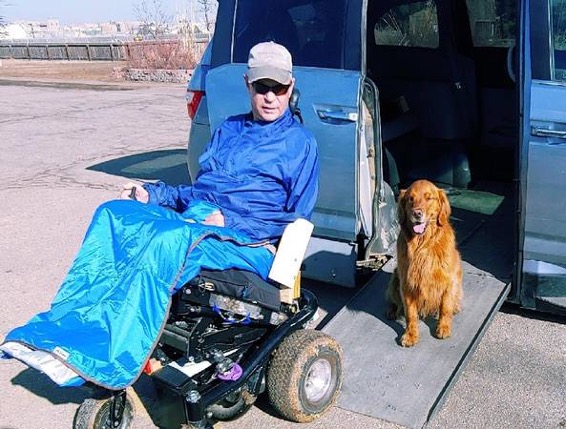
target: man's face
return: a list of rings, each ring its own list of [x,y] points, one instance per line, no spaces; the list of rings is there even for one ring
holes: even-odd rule
[[[270,121],[274,121],[281,117],[288,107],[294,84],[294,78],[289,85],[282,85],[275,81],[268,79],[262,79],[251,84],[246,80],[246,84],[250,93],[251,103],[253,116],[255,120]]]

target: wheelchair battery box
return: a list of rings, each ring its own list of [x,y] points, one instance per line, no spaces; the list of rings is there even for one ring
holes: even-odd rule
[[[281,311],[280,291],[277,287],[268,283],[255,274],[250,272],[232,269],[234,270],[216,271],[204,270],[195,278],[181,288],[178,299],[174,301],[176,306],[175,312],[182,314],[186,312],[184,307],[196,304],[205,307],[210,307],[214,310],[218,311],[221,316],[225,316],[225,312],[256,320],[260,320],[277,325],[287,318]]]
[[[208,308],[229,323],[246,324],[252,320],[277,325],[286,320],[288,316],[281,311],[281,304],[279,298],[279,289],[275,286],[271,285],[252,273],[242,271],[230,270],[233,272],[205,271],[185,285],[181,289],[174,297],[172,310],[173,314],[182,315],[191,313],[190,307],[197,305],[204,308]],[[255,277],[248,276],[250,274]]]
[[[197,288],[203,290],[231,297],[276,311],[280,310],[281,303],[280,298],[280,291],[278,287],[267,282],[256,274],[248,271],[233,269],[220,271],[204,270],[194,279],[189,282],[185,287]]]

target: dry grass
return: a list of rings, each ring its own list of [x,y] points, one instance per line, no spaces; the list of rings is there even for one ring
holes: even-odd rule
[[[185,44],[180,40],[169,40],[167,41],[149,41],[129,43],[127,46],[128,57],[128,67],[131,68],[153,70],[161,69],[170,70],[192,70],[197,64],[206,45],[204,44],[189,43]]]
[[[38,60],[10,60],[1,60],[0,71],[0,78],[12,78],[48,80],[120,82],[124,80],[122,70],[127,67],[127,63],[115,61],[60,61]]]

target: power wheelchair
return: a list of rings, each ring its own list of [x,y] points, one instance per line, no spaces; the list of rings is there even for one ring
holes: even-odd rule
[[[249,410],[258,396],[267,390],[270,404],[285,418],[297,422],[314,421],[336,402],[342,383],[342,352],[338,343],[325,333],[309,328],[309,324],[317,313],[318,303],[314,294],[300,287],[300,270],[293,274],[294,283],[288,287],[272,280],[266,281],[254,273],[236,270],[216,271],[202,270],[198,277],[187,283],[173,296],[167,322],[156,347],[144,370],[151,378],[159,390],[182,399],[184,428],[210,429],[216,422],[236,419]],[[137,401],[131,395],[129,390],[104,391],[99,399],[89,398],[82,403],[75,416],[74,429],[125,429],[133,427]],[[281,241],[286,240],[286,230]],[[274,266],[280,254],[278,250]],[[292,266],[283,266],[292,270]]]

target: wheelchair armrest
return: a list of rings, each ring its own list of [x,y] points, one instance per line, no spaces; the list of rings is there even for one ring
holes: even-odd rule
[[[287,288],[293,288],[299,275],[301,266],[314,226],[311,222],[305,219],[299,218],[292,223],[286,226],[282,236],[271,268],[268,277]]]

